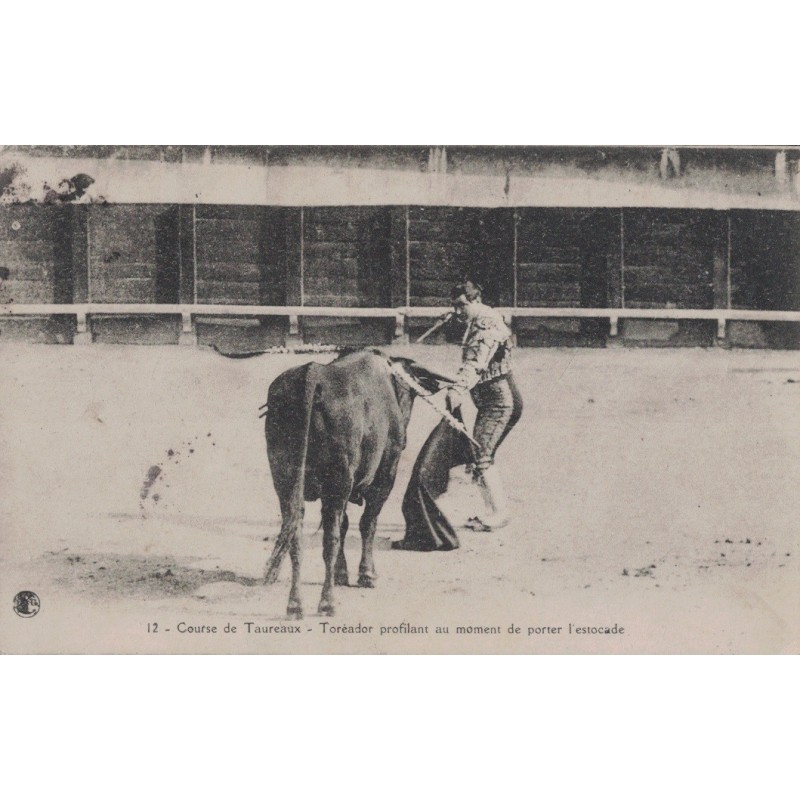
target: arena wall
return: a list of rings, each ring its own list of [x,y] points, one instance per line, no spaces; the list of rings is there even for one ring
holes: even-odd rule
[[[483,284],[488,303],[512,309],[709,309],[800,310],[800,205],[797,200],[795,154],[760,150],[680,150],[643,148],[379,148],[63,148],[9,149],[0,161],[22,165],[8,172],[0,212],[0,263],[9,273],[0,290],[0,304],[197,304],[342,308],[342,316],[302,317],[295,335],[310,343],[384,344],[394,337],[391,319],[353,318],[348,308],[406,308],[412,337],[430,325],[429,317],[413,318],[414,307],[447,307],[451,284],[469,275]],[[196,320],[197,341],[244,349],[283,344],[291,333],[289,320],[278,317],[225,318],[218,315]],[[609,320],[529,315],[514,322],[520,345],[605,346],[609,341]],[[689,319],[624,319],[614,342],[632,345],[711,345],[717,341],[714,321]],[[124,317],[96,315],[91,322],[93,341],[142,343],[179,341],[179,316]],[[34,199],[36,179],[50,187],[79,166],[94,170],[115,198],[142,195],[142,182],[152,179],[149,201],[123,202],[97,194],[76,201]],[[793,322],[731,321],[726,344],[753,347],[797,347],[799,326]],[[70,343],[76,328],[74,319],[49,315],[0,319],[0,337]],[[342,187],[359,187],[366,173],[382,172],[386,186],[370,195],[370,201],[401,195],[397,181],[416,185],[413,194],[439,203],[341,202]],[[275,169],[319,178],[311,190],[302,180],[294,190],[302,200],[325,195],[326,203],[275,205]],[[152,202],[153,197],[182,198],[187,187],[226,175],[232,180],[247,174],[245,181],[215,189],[221,202]],[[502,204],[479,193],[500,177],[504,180]],[[536,183],[535,197],[518,188],[527,180]],[[712,192],[728,204],[721,209],[708,202]],[[254,174],[264,185],[253,203]],[[630,205],[616,205],[618,192],[628,195]],[[649,187],[649,204],[642,205],[641,187]]]

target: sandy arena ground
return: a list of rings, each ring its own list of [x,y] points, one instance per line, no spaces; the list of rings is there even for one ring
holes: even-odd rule
[[[527,406],[522,421],[501,450],[501,466],[514,513],[514,525],[492,534],[460,531],[461,549],[447,553],[392,552],[389,541],[404,536],[400,504],[414,459],[437,418],[424,404],[416,403],[397,482],[379,522],[376,546],[377,588],[337,590],[338,615],[331,619],[316,615],[323,571],[318,503],[307,506],[302,589],[306,615],[297,632],[258,631],[284,625],[289,578],[288,558],[276,586],[264,586],[260,578],[280,522],[258,410],[271,380],[289,366],[332,356],[284,355],[233,361],[205,349],[98,345],[83,347],[8,344],[1,346],[2,384],[0,476],[3,488],[0,576],[0,649],[4,652],[276,652],[743,653],[797,652],[800,648],[798,485],[800,481],[800,355],[796,352],[642,349],[526,349],[516,351],[516,374]],[[399,350],[433,366],[455,368],[458,348],[419,346]],[[41,613],[27,620],[12,612],[12,597],[23,588],[41,597]],[[353,507],[346,551],[354,583],[361,544],[356,524],[361,509]],[[467,482],[457,483],[447,505],[466,516],[477,496]],[[372,627],[369,633],[332,633],[321,624]],[[625,633],[576,633],[575,628],[616,626]],[[178,632],[184,626],[216,626],[216,633]],[[475,633],[476,627],[498,627],[502,633]]]

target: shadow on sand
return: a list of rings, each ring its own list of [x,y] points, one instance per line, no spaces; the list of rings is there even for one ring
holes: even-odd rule
[[[216,583],[233,583],[248,587],[263,584],[263,578],[239,575],[229,570],[196,568],[180,564],[166,557],[146,558],[121,554],[91,553],[74,553],[68,550],[47,552],[44,559],[55,581],[71,589],[100,594],[135,595],[152,597],[189,595],[195,593],[201,587]]]

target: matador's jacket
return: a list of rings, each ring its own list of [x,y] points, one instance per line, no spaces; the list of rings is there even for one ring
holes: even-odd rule
[[[467,325],[462,344],[462,364],[456,376],[456,387],[463,391],[472,389],[479,384],[494,380],[511,372],[511,341],[512,333],[506,325],[500,313],[486,305],[477,303],[477,312]]]

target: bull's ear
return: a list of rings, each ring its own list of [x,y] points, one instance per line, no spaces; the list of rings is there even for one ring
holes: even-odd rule
[[[448,386],[452,385],[455,381],[455,377],[428,368],[409,358],[392,357],[392,362],[400,362],[405,370],[428,392],[435,393]]]

